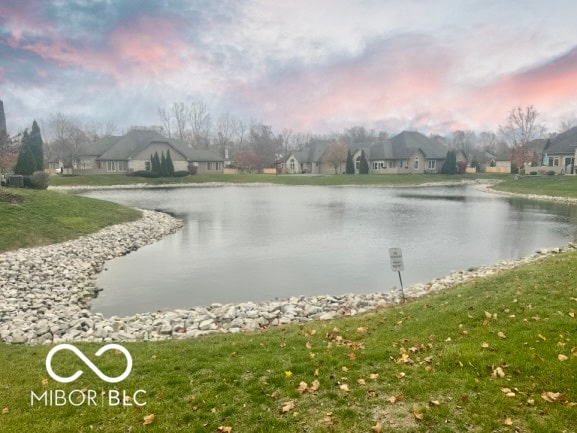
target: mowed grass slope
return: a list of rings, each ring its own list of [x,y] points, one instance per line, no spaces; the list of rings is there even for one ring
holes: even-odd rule
[[[520,178],[508,177],[502,182],[493,187],[497,190],[523,194],[530,194],[554,196],[569,198],[577,198],[577,176],[525,176]]]
[[[44,363],[49,347],[0,346],[0,409],[5,408],[0,420],[0,432],[42,431],[48,432],[377,432],[575,432],[577,421],[577,255],[570,252],[402,305],[357,317],[274,328],[256,333],[236,335],[217,335],[197,340],[125,344],[135,361],[131,377],[115,386],[102,382],[72,354],[60,353],[53,361],[60,375],[68,375],[80,368],[86,372],[77,382],[65,386],[48,378]],[[129,395],[140,388],[146,390],[146,407],[87,407],[30,405],[30,391],[96,389],[107,396],[108,389],[127,390]],[[76,345],[110,376],[120,374],[125,366],[124,356],[110,352],[97,359],[93,353],[102,345],[80,344]]]
[[[142,215],[139,211],[108,202],[55,192],[8,188],[0,188],[0,252],[25,247],[31,247],[59,242],[94,232],[108,225],[126,222],[138,219]]]

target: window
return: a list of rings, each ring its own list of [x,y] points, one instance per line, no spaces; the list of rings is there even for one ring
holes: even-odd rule
[[[395,161],[393,160],[389,160],[388,163],[388,167],[390,168],[394,168],[395,166]]]
[[[415,157],[414,162],[414,169],[417,170],[419,169],[420,161],[419,157],[417,157],[419,156]]]
[[[360,156],[356,159],[355,164],[355,168],[357,171],[360,170],[360,162],[361,158]]]
[[[548,165],[551,167],[558,167],[559,165],[559,157],[549,157]]]
[[[147,171],[151,171],[151,161],[145,161],[145,170]]]
[[[436,170],[436,160],[428,160],[427,162],[427,166],[428,170]]]
[[[290,168],[293,173],[295,170],[295,161],[296,160],[292,159],[290,161]]]

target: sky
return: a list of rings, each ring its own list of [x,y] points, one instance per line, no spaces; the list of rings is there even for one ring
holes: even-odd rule
[[[160,125],[158,108],[169,108],[174,102],[206,102],[214,119],[225,112],[246,122],[263,122],[279,132],[285,129],[306,133],[327,133],[358,125],[391,133],[407,130],[444,134],[456,130],[497,131],[513,107],[533,105],[550,132],[558,131],[562,122],[577,119],[577,2],[567,0],[248,0],[0,0],[0,98],[4,103],[9,132],[14,132],[58,112],[84,121],[113,122],[120,131],[135,125]]]

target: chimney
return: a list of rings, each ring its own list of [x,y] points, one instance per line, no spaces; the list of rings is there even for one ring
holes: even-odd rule
[[[7,134],[6,121],[3,104],[3,100],[0,100],[0,136],[5,135]]]

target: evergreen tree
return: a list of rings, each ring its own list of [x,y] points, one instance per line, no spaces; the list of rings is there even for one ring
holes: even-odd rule
[[[350,150],[348,150],[346,162],[346,171],[345,169],[346,174],[355,174],[355,166],[353,160],[352,155]]]
[[[456,159],[456,152],[452,150],[451,150],[447,152],[447,153],[445,161],[443,164],[441,171],[442,174],[448,174],[453,175],[458,173],[458,169]]]
[[[163,151],[161,153],[160,168],[161,166],[160,173],[160,174],[162,177],[166,177],[168,175],[167,171],[167,163],[165,155]]]
[[[30,135],[26,129],[22,138],[22,142],[14,171],[16,174],[23,175],[32,175],[34,171],[36,171],[37,164],[36,163],[30,141]]]
[[[40,129],[36,121],[34,119],[33,123],[30,135],[29,134],[30,146],[31,150],[34,156],[36,166],[35,167],[35,171],[43,171],[44,169],[43,141],[41,135]]]
[[[175,172],[174,167],[174,165],[171,157],[170,150],[168,150],[167,153],[166,158],[167,176],[172,177],[173,177]]]
[[[368,174],[369,172],[369,165],[363,149],[363,151],[361,153],[359,170],[359,174]]]
[[[159,175],[161,174],[161,163],[158,154],[157,150],[152,157],[151,160],[151,171],[156,174]]]

